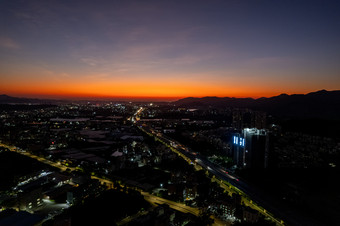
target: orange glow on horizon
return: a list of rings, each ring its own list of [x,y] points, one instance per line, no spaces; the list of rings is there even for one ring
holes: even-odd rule
[[[72,92],[68,92],[63,90],[44,90],[34,91],[29,89],[27,90],[21,89],[20,91],[16,90],[7,90],[3,93],[11,96],[20,97],[34,98],[47,99],[75,99],[73,100],[82,99],[100,99],[107,100],[111,99],[128,100],[132,99],[135,100],[150,100],[169,101],[173,101],[184,98],[189,97],[197,97],[197,98],[209,96],[222,97],[249,98],[271,97],[272,96],[278,95],[281,93],[274,92],[260,93],[256,93],[256,95],[249,90],[246,92],[239,91],[229,92],[226,89],[226,93],[216,93],[212,92],[207,93],[201,92],[186,92],[187,96],[180,92],[181,95],[176,95],[176,93],[172,91],[168,92],[167,91],[159,92],[153,91],[149,93],[144,94],[139,92],[133,92],[132,90],[130,95],[127,91],[123,94],[118,94],[102,92],[95,92],[95,90],[91,90],[91,92],[84,92],[80,89],[76,89]]]
[[[238,87],[231,85],[221,84],[217,84],[212,81],[210,82],[198,81],[200,80],[188,81],[182,79],[171,81],[159,78],[157,80],[148,78],[144,80],[135,78],[133,82],[122,79],[114,81],[98,81],[92,79],[61,81],[56,80],[48,81],[31,81],[23,79],[22,83],[15,81],[10,81],[0,84],[0,92],[11,96],[48,99],[120,99],[124,100],[133,99],[171,101],[187,97],[203,97],[207,96],[244,98],[249,97],[253,98],[268,97],[274,96],[280,94],[274,87],[270,89],[264,85],[260,86],[252,86],[255,84],[249,84],[248,86]]]

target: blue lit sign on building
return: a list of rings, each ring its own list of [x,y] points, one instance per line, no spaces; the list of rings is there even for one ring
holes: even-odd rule
[[[234,136],[233,137],[233,142],[236,146],[237,145],[244,147],[245,145],[245,139],[240,137]]]
[[[232,143],[237,144],[238,144],[238,137],[234,136],[233,139],[234,137],[234,142]]]
[[[239,146],[240,144],[240,146],[244,146],[244,139],[242,138],[240,138]]]

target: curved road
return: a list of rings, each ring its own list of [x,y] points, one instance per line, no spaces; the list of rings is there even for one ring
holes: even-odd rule
[[[266,201],[259,195],[260,191],[256,191],[250,186],[233,175],[223,169],[223,168],[212,163],[203,156],[191,151],[186,147],[178,142],[170,138],[165,136],[164,134],[158,133],[149,127],[145,124],[141,124],[138,122],[140,113],[145,109],[141,107],[135,114],[132,122],[141,130],[154,138],[170,148],[170,149],[178,154],[190,163],[194,163],[200,166],[208,171],[216,177],[221,186],[229,190],[232,190],[242,196],[242,201],[247,205],[257,210],[270,219],[278,225],[284,225],[284,221],[273,216],[271,212],[275,212],[277,214],[281,212],[272,205]],[[270,209],[270,212],[268,210],[266,209]]]
[[[197,208],[191,207],[184,204],[169,200],[156,196],[153,195],[147,192],[141,191],[141,194],[144,196],[145,200],[155,205],[160,204],[166,204],[170,206],[171,208],[184,213],[190,213],[196,216],[198,216],[200,212],[201,211]],[[53,162],[42,157],[37,156],[25,151],[19,150],[19,148],[12,146],[7,145],[0,143],[0,146],[9,149],[9,150],[26,156],[37,160],[41,162],[60,169],[60,170],[64,171],[69,170],[73,171],[77,169],[74,167],[67,167],[63,165]],[[101,184],[105,184],[109,189],[113,189],[113,182],[107,179],[102,178],[95,176],[91,176],[91,180],[92,179],[100,180]],[[213,219],[215,220],[215,224],[213,225],[224,225],[228,224],[227,222],[223,222],[218,219]]]

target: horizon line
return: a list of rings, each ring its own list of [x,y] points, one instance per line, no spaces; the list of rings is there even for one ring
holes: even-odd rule
[[[174,97],[169,96],[169,97],[145,96],[105,96],[91,95],[93,96],[85,95],[62,95],[54,94],[50,95],[46,94],[30,94],[16,95],[0,94],[1,96],[5,95],[10,97],[28,99],[48,100],[63,101],[140,101],[167,102],[171,102],[187,98],[208,98],[206,97],[215,98],[246,98],[255,99],[268,98],[283,95],[304,95],[317,92],[324,91],[330,92],[335,91],[340,91],[340,90],[330,90],[323,89],[304,93],[281,93],[276,95],[268,96],[255,97],[245,96],[240,97],[232,96],[219,96],[215,95],[199,96]]]

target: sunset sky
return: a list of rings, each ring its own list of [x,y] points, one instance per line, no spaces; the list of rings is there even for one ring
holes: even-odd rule
[[[333,90],[340,90],[340,1],[284,0],[273,1],[241,0],[115,0],[108,1],[72,0],[1,0],[0,8],[0,94],[22,97],[57,98],[112,97],[118,98],[127,97],[146,97],[171,99],[192,96],[268,97],[282,93],[306,93],[322,89]]]

